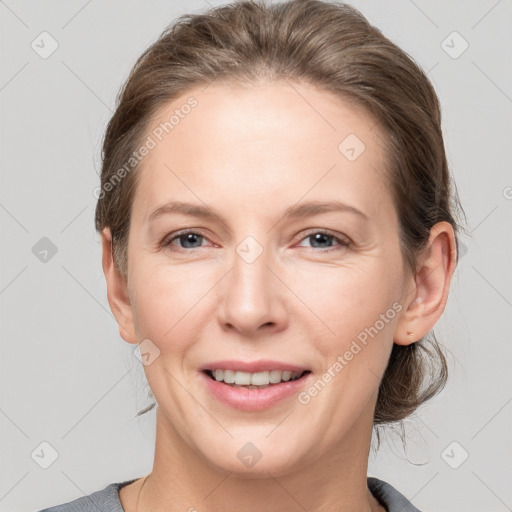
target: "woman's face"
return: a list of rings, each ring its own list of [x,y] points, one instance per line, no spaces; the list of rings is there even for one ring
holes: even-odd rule
[[[328,453],[342,457],[369,441],[378,388],[390,354],[395,329],[406,304],[409,279],[400,253],[398,218],[384,176],[385,154],[380,130],[365,112],[327,92],[295,83],[276,83],[243,88],[219,84],[191,91],[171,103],[155,117],[146,137],[148,153],[143,159],[133,205],[128,248],[128,288],[134,325],[132,342],[144,340],[145,374],[160,408],[161,430],[211,465],[225,470],[276,475],[315,462]],[[300,379],[256,388],[215,381],[204,370],[229,369],[221,375],[229,381],[262,383],[289,377],[289,371],[306,372]]]

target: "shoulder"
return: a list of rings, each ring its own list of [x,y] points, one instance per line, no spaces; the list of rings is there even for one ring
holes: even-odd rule
[[[133,479],[128,481],[111,483],[103,489],[88,495],[81,497],[69,502],[41,510],[38,512],[97,512],[105,510],[111,512],[124,512],[119,497],[119,489],[123,486],[135,481]]]
[[[368,477],[367,479],[369,488],[372,493],[387,510],[389,512],[420,512],[411,502],[390,484],[374,477]]]

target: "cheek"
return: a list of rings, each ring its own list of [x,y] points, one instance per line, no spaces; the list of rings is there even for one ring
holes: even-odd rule
[[[354,421],[365,411],[370,414],[379,389],[380,381],[387,364],[392,346],[393,332],[401,306],[396,300],[399,296],[397,274],[387,271],[379,259],[368,258],[365,263],[348,268],[330,269],[316,275],[315,279],[303,280],[302,294],[308,289],[315,290],[310,296],[311,306],[321,322],[308,311],[307,320],[299,320],[312,336],[312,353],[316,353],[315,360],[319,362],[314,380],[299,397],[299,402],[305,405],[304,413],[313,411],[322,427],[324,441],[341,438],[351,427]]]
[[[358,336],[376,324],[384,337],[392,330],[397,311],[391,307],[400,295],[399,290],[400,278],[376,259],[372,259],[362,264],[335,268],[320,268],[314,272],[295,273],[291,287],[309,311],[306,318],[318,325],[322,336],[319,347],[324,347],[327,352],[335,348],[342,348],[345,344]],[[382,322],[381,315],[386,315]]]
[[[134,273],[133,285],[136,291],[133,295],[137,298],[132,304],[139,337],[151,339],[162,351],[168,351],[172,347],[173,352],[179,352],[185,349],[197,336],[195,330],[199,330],[199,321],[194,321],[201,310],[201,299],[209,292],[211,280],[204,276],[195,276],[192,280],[186,271],[170,266],[145,266],[141,264]]]

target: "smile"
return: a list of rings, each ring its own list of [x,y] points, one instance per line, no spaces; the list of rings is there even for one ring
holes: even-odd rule
[[[241,371],[216,369],[200,371],[200,375],[205,386],[210,395],[217,401],[232,408],[242,411],[261,411],[269,409],[288,398],[294,396],[303,390],[311,379],[312,373],[308,370],[301,372],[296,372],[276,370],[269,370],[252,373]],[[296,404],[295,400],[291,403]]]
[[[243,386],[249,389],[262,389],[283,382],[294,381],[298,379],[308,371],[298,372],[275,370],[270,370],[253,373],[241,371],[216,369],[214,370],[206,370],[207,374],[216,381],[235,386]]]

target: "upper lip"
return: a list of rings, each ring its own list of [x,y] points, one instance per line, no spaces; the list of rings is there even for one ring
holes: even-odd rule
[[[225,360],[218,361],[214,361],[206,364],[200,367],[201,371],[221,369],[225,370],[242,371],[250,373],[255,373],[270,370],[275,370],[297,372],[301,373],[309,369],[307,368],[288,363],[270,360],[262,360],[247,362],[248,361]]]

